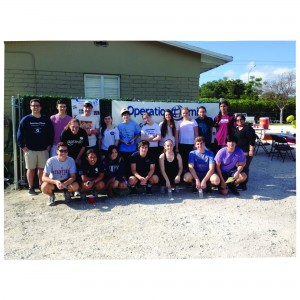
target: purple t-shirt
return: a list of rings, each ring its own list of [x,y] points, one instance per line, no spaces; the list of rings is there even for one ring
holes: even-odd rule
[[[216,132],[215,139],[216,140],[218,145],[226,146],[226,138],[230,132],[234,125],[234,116],[228,115],[223,115],[218,123],[218,124]],[[216,116],[215,118],[215,122],[217,120],[218,116]]]
[[[64,128],[72,118],[71,116],[67,115],[63,118],[60,118],[58,113],[50,117],[51,121],[53,125],[54,131],[53,145],[57,145],[60,141],[60,137],[62,132],[63,132]]]
[[[229,153],[227,147],[222,147],[217,153],[215,157],[216,164],[217,163],[221,163],[220,168],[222,172],[227,172],[231,170],[235,167],[237,163],[243,163],[246,161],[245,156],[242,150],[238,147],[236,147],[233,153]]]

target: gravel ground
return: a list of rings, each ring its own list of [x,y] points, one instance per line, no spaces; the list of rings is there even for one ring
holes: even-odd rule
[[[4,260],[43,260],[64,259],[69,260],[98,259],[151,259],[230,258],[296,257],[296,163],[287,159],[284,163],[279,159],[272,160],[261,150],[253,160],[247,191],[241,191],[238,197],[231,194],[224,198],[216,191],[202,199],[191,193],[191,189],[183,186],[179,194],[176,194],[172,202],[166,195],[161,195],[156,188],[152,196],[143,195],[118,197],[94,204],[84,203],[78,198],[67,205],[60,193],[56,207],[47,207],[45,195],[29,196],[26,189],[15,191],[8,188],[4,191]]]

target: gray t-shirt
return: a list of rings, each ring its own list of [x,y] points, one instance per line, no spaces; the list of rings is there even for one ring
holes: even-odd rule
[[[49,158],[46,163],[44,170],[44,172],[48,174],[51,179],[58,180],[62,181],[71,177],[71,174],[75,174],[77,170],[76,171],[76,166],[75,161],[72,157],[67,157],[65,161],[59,161],[57,156],[56,156]]]

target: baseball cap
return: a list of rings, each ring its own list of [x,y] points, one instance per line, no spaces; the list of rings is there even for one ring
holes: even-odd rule
[[[120,113],[121,115],[121,116],[125,113],[129,113],[130,114],[129,110],[126,108],[122,108]]]
[[[85,100],[83,106],[89,106],[93,107],[93,105],[91,101],[86,100],[86,102]]]

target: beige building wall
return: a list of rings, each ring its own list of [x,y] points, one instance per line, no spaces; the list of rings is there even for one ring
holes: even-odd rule
[[[196,100],[198,96],[200,61],[200,54],[190,52],[158,42],[137,42],[133,41],[109,42],[108,47],[96,47],[93,41],[85,41],[81,42],[5,42],[5,80],[4,85],[5,99],[4,112],[9,115],[11,110],[11,96],[27,94],[84,97],[84,74],[111,74],[120,76],[121,98],[132,98],[161,100],[166,99],[180,100],[181,99]]]

